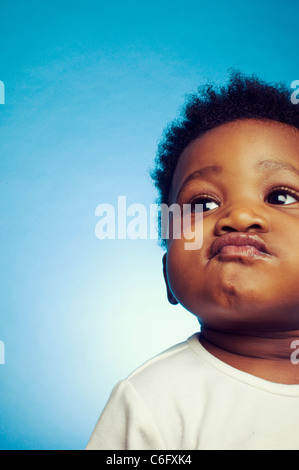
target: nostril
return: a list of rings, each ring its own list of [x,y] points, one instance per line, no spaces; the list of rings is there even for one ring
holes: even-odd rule
[[[234,232],[239,231],[230,226],[223,226],[222,229],[222,231],[227,232]]]
[[[251,230],[256,231],[261,231],[263,230],[261,225],[259,224],[253,224],[251,225],[246,227],[242,227],[242,230],[240,230],[231,226],[228,225],[224,226],[221,227],[221,231],[226,233],[233,232],[240,232],[238,231],[250,232]]]
[[[266,217],[262,213],[258,213],[247,206],[243,207],[231,208],[227,214],[219,219],[216,223],[215,228],[216,233],[221,234],[232,232],[248,232],[252,231],[259,232],[265,232],[269,230],[269,225]]]
[[[259,224],[254,224],[250,226],[249,229],[249,230],[251,229],[258,230],[262,230],[262,226]]]

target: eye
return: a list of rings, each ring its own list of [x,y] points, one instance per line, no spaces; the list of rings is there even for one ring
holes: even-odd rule
[[[190,201],[191,207],[191,211],[194,212],[199,209],[194,206],[197,204],[201,204],[202,206],[202,211],[205,212],[212,210],[220,206],[220,203],[215,199],[209,196],[202,195],[204,196],[198,196]]]
[[[299,201],[299,195],[294,191],[290,189],[284,188],[278,188],[273,190],[272,190],[268,196],[267,197],[267,201],[269,204],[278,205],[289,205]]]

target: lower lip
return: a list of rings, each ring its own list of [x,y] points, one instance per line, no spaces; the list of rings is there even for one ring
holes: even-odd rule
[[[218,253],[216,254],[219,256],[239,256],[250,258],[262,257],[266,257],[267,255],[251,245],[238,246],[236,245],[227,245],[223,247],[222,247]]]

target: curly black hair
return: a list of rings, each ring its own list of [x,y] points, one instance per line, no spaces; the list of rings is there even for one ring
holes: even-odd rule
[[[197,93],[189,96],[178,119],[174,120],[165,130],[158,147],[153,169],[150,170],[150,175],[154,184],[158,191],[157,205],[168,204],[168,198],[174,172],[179,158],[184,149],[195,139],[199,137],[207,131],[225,123],[243,119],[254,119],[276,121],[287,124],[299,129],[299,106],[292,104],[290,97],[290,91],[288,87],[281,83],[270,84],[263,81],[254,75],[247,76],[239,71],[231,70],[227,86],[217,87],[210,83],[199,88]],[[161,225],[159,220],[159,235],[161,238]],[[161,245],[165,247],[165,240],[161,240]]]

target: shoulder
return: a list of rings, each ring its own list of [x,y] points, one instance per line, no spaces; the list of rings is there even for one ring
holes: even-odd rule
[[[153,370],[157,371],[173,365],[177,366],[181,361],[186,359],[189,355],[189,360],[193,361],[195,359],[191,349],[190,344],[198,340],[199,333],[196,333],[186,340],[171,347],[165,350],[148,360],[129,375],[127,379],[132,379],[146,372],[148,373]]]
[[[124,382],[131,386],[142,395],[146,395],[149,391],[154,395],[156,389],[157,393],[165,388],[173,388],[177,387],[179,383],[183,384],[190,381],[193,373],[199,376],[201,370],[205,368],[205,361],[203,361],[200,354],[201,350],[200,344],[198,340],[199,333],[196,333],[185,341],[171,347],[152,358],[139,367],[126,378]]]

